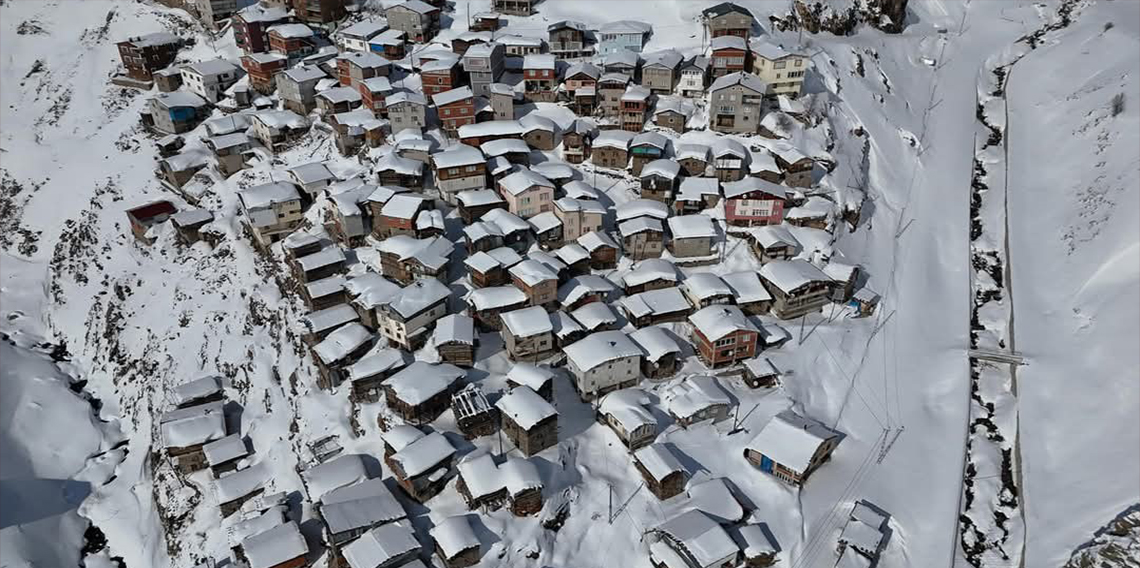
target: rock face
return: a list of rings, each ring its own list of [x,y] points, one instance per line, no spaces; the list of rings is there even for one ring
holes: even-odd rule
[[[851,35],[860,24],[869,25],[888,33],[900,33],[905,23],[907,0],[794,0],[790,11],[782,17],[771,16],[773,26],[782,31],[802,29],[814,33],[824,31],[837,35]]]
[[[1124,511],[1107,525],[1096,531],[1094,538],[1077,549],[1063,568],[1130,568],[1138,565],[1137,558],[1140,558],[1140,504],[1136,504]]]

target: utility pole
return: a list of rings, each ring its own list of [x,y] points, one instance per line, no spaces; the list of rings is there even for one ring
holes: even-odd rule
[[[613,487],[612,482],[609,486],[608,501],[608,509],[609,507],[608,516],[608,523],[612,525],[613,519]]]

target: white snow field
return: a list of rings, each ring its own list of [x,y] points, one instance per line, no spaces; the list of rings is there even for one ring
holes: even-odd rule
[[[127,567],[195,566],[230,551],[208,470],[179,479],[162,454],[157,421],[176,385],[213,373],[229,376],[228,398],[241,404],[241,432],[252,440],[253,460],[270,471],[266,492],[298,492],[297,511],[316,566],[328,560],[302,472],[313,461],[312,443],[335,434],[346,454],[383,455],[377,416],[395,419],[384,403],[350,405],[346,392],[317,389],[315,365],[299,339],[305,307],[291,291],[283,260],[258,254],[243,231],[235,193],[298,164],[327,159],[341,179],[366,169],[359,161],[339,155],[327,133],[316,129],[290,150],[211,186],[202,199],[227,233],[217,247],[177,245],[168,230],[149,248],[132,238],[123,210],[160,198],[183,202],[156,179],[157,155],[137,116],[149,95],[107,83],[120,65],[114,42],[129,36],[168,30],[197,39],[180,60],[240,56],[230,33],[213,39],[181,12],[146,3],[93,1],[5,2],[0,8],[0,173],[2,177],[1,330],[13,340],[3,343],[0,565],[77,566],[87,520],[106,534],[106,548],[87,557],[89,567],[120,556]],[[801,47],[813,54],[805,90],[826,120],[810,128],[796,128],[790,140],[800,151],[836,161],[825,188],[840,206],[862,211],[857,230],[840,221],[835,233],[791,227],[802,244],[861,265],[882,302],[873,318],[852,319],[830,308],[799,323],[762,318],[766,327],[792,335],[784,346],[764,353],[786,373],[777,390],[750,390],[734,377],[719,380],[739,406],[740,432],[730,420],[682,429],[657,407],[676,380],[644,383],[665,442],[693,475],[691,498],[729,515],[734,507],[702,481],[725,478],[781,544],[780,567],[833,567],[837,535],[855,499],[867,499],[891,513],[893,534],[880,568],[965,566],[959,534],[970,402],[970,195],[978,87],[987,62],[1009,54],[1018,38],[1056,17],[1059,2],[912,0],[907,28],[896,36],[865,28],[850,37],[804,34]],[[1018,392],[1002,409],[1017,435],[1024,528],[1006,540],[1010,561],[987,555],[980,566],[1057,566],[1112,517],[1140,500],[1140,386],[1137,382],[1140,303],[1138,5],[1130,1],[1078,1],[1071,26],[1049,35],[1018,63],[1008,85],[1008,244],[1016,349],[1028,362],[1017,370]],[[559,371],[555,386],[561,444],[534,457],[544,484],[545,509],[537,516],[518,518],[505,509],[481,515],[482,567],[650,567],[645,532],[692,505],[686,495],[661,503],[645,489],[624,447]],[[510,30],[545,36],[546,25],[569,17],[594,26],[620,19],[639,19],[655,26],[646,51],[674,48],[689,56],[703,47],[698,13],[714,1],[547,0],[528,18],[508,17]],[[831,459],[798,491],[752,468],[742,449],[773,416],[791,407],[847,435]],[[406,502],[420,542],[430,547],[429,528],[468,509],[452,483],[424,506]],[[476,367],[485,393],[500,391],[510,366],[497,334],[482,334]],[[636,179],[578,166],[612,206],[635,198]],[[721,263],[684,269],[721,275],[759,267],[746,242],[729,236]],[[462,453],[499,447],[495,436],[463,441],[448,411],[434,423]],[[457,2],[442,42],[466,29],[466,14],[489,10],[490,0]],[[789,1],[742,1],[768,30],[767,15],[787,10]],[[72,360],[59,369],[34,345],[43,341],[66,346]],[[67,376],[87,381],[83,390],[102,402],[97,414],[67,387]],[[532,109],[565,127],[574,117],[564,107],[543,103]],[[377,254],[366,245],[354,251],[351,275],[362,274]],[[557,533],[541,527],[562,502],[570,513]],[[706,143],[721,136],[698,129],[673,141]],[[684,375],[706,371],[686,345]],[[446,220],[448,236],[457,239],[463,224],[454,212]],[[454,281],[451,312],[460,308],[464,284]],[[775,32],[771,41],[797,45],[799,34]],[[994,455],[980,455],[977,467],[998,472]],[[1123,92],[1124,111],[1112,117],[1109,100]],[[318,224],[328,203],[319,203],[307,216]],[[416,359],[438,361],[431,343]],[[739,137],[747,146],[773,143],[758,137]],[[668,324],[686,338],[689,324]],[[723,206],[705,213],[723,221]],[[611,279],[630,269],[625,259]],[[453,256],[452,278],[463,273]]]

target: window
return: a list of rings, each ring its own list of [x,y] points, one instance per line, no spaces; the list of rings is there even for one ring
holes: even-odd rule
[[[477,168],[473,165],[469,165],[471,166],[466,166],[465,171],[468,172],[475,172]]]
[[[716,347],[725,347],[731,345],[735,342],[735,338],[730,336],[730,337],[716,341],[715,344]]]
[[[787,62],[785,61],[778,61],[774,63],[773,68],[776,69],[784,69],[786,66]]]
[[[445,116],[450,116],[451,114],[451,109],[445,109],[444,112]]]
[[[801,59],[796,59],[794,63],[794,66],[797,67],[801,67],[803,63],[803,60]]]

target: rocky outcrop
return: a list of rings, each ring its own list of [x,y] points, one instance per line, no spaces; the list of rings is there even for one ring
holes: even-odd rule
[[[770,19],[776,28],[782,31],[802,29],[812,33],[827,32],[837,35],[851,35],[862,24],[868,25],[888,33],[899,33],[904,29],[908,0],[794,0],[791,8],[783,17],[773,15]]]

